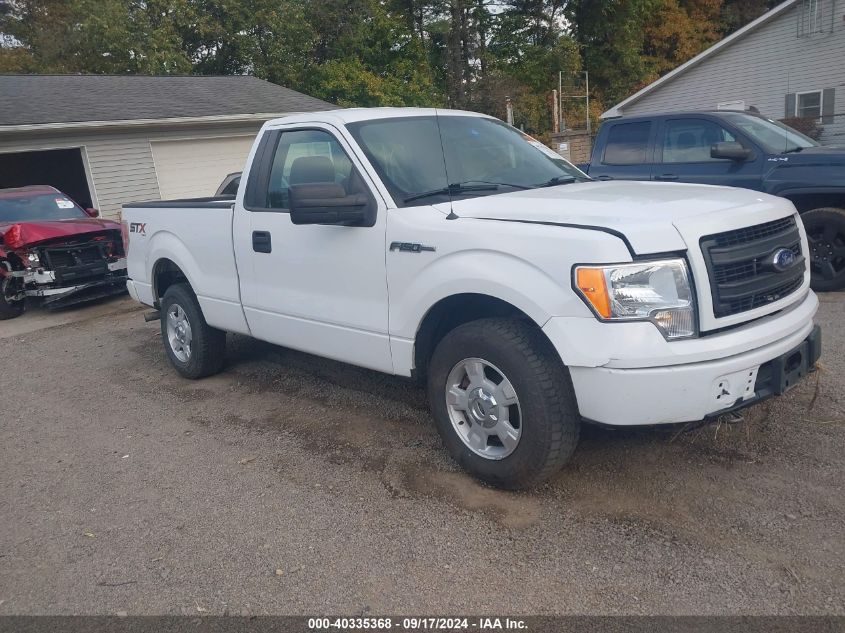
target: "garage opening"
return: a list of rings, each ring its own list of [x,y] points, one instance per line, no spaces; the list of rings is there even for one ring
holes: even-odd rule
[[[86,175],[81,148],[67,149],[8,153],[0,153],[0,188],[10,188],[31,185],[51,185],[71,197],[85,209],[94,206]]]

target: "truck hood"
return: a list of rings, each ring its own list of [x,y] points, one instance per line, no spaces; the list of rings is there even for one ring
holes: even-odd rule
[[[751,190],[717,186],[629,181],[589,182],[534,189],[452,202],[452,208],[458,217],[508,221],[577,226],[602,230],[624,236],[636,255],[684,250],[697,244],[702,225],[712,226],[714,233],[764,222],[795,213],[794,207],[786,200]]]
[[[765,190],[782,195],[787,192],[797,192],[812,187],[832,191],[842,191],[845,187],[845,147],[810,147],[798,152],[768,156],[766,160],[767,171],[764,177]]]
[[[0,237],[3,245],[11,249],[18,249],[64,238],[71,238],[88,234],[92,235],[99,234],[109,231],[120,231],[120,224],[111,220],[79,218],[79,219],[31,222],[14,222],[0,223]]]
[[[840,158],[845,158],[845,146],[815,146],[804,148],[799,152],[791,152],[787,154],[782,154],[780,155],[791,157],[813,156],[820,157],[837,156]]]

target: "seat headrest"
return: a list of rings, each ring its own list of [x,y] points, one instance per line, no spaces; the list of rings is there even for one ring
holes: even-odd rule
[[[678,135],[677,144],[676,144],[678,149],[690,149],[696,145],[696,140],[694,135],[690,132],[683,132]]]
[[[290,185],[324,182],[335,182],[335,171],[331,159],[325,156],[309,156],[296,158],[291,165],[290,180]]]

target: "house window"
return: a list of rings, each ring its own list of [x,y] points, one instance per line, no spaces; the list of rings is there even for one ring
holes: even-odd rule
[[[811,91],[813,92],[796,93],[796,107],[795,116],[800,118],[813,119],[818,119],[821,117],[822,101],[822,91]]]
[[[826,0],[802,0],[799,6],[798,21],[798,37],[806,37],[825,32],[825,26],[830,17],[825,21],[826,6],[825,8]]]

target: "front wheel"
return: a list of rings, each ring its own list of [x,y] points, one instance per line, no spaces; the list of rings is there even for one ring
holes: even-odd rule
[[[205,377],[219,372],[224,363],[226,337],[225,332],[207,325],[197,300],[190,287],[185,284],[174,284],[167,289],[161,301],[161,332],[163,344],[173,366],[184,377],[194,379]]]
[[[8,276],[0,276],[0,320],[6,320],[18,317],[24,312],[25,306],[25,299],[20,299],[13,300],[9,298],[17,293],[12,285],[16,278]]]
[[[516,319],[484,319],[462,325],[447,334],[435,349],[429,366],[428,395],[437,428],[449,453],[469,473],[484,481],[506,489],[530,488],[543,482],[560,469],[570,458],[578,441],[580,418],[569,374],[550,344],[536,327]]]
[[[833,291],[845,288],[845,209],[829,208],[814,209],[801,215],[810,247],[809,257],[811,268],[811,287],[818,291]]]

